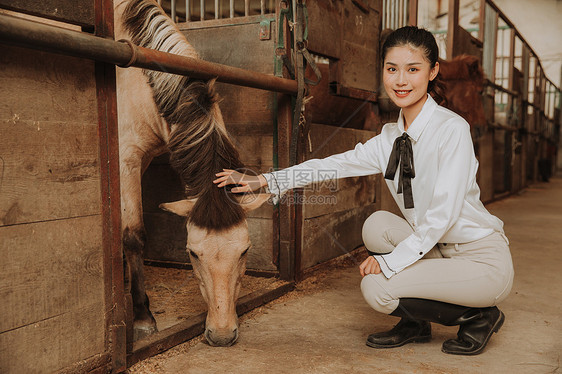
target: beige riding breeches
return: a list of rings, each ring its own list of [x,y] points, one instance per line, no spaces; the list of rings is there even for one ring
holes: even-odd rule
[[[382,273],[366,275],[361,282],[361,290],[366,301],[373,309],[389,315],[397,308],[400,298],[417,298],[434,300],[471,307],[487,307],[495,305],[507,297],[512,287],[514,272],[508,241],[504,234],[495,232],[484,238],[466,243],[439,243],[421,259],[388,279]],[[390,252],[403,240],[413,232],[407,221],[389,212],[378,211],[365,222],[370,226],[365,228],[370,234],[364,238],[366,248],[378,253]]]

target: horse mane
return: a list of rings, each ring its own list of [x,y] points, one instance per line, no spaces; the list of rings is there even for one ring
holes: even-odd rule
[[[219,231],[231,227],[241,222],[246,216],[232,193],[225,189],[217,188],[212,182],[216,174],[224,168],[235,169],[244,167],[237,151],[224,127],[218,106],[218,99],[214,89],[214,80],[209,81],[194,79],[184,76],[148,70],[143,71],[153,92],[153,97],[160,114],[171,128],[170,139],[168,145],[170,152],[170,164],[180,175],[186,186],[186,194],[188,198],[198,198],[188,218],[189,222],[205,229]],[[141,46],[166,52],[197,57],[196,53],[177,27],[153,0],[131,0],[123,13],[124,25],[134,43]]]

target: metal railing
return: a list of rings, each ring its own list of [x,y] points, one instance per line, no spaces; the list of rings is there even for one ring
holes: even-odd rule
[[[175,22],[195,22],[200,21],[244,17],[269,14],[275,12],[275,0],[180,0],[158,0],[159,4]]]
[[[131,43],[118,42],[81,32],[61,28],[6,15],[0,14],[0,43],[8,44],[66,55],[110,63],[123,67],[131,66],[177,74],[186,75],[194,78],[205,79],[217,78],[217,81],[227,83],[290,94],[296,95],[297,91],[297,81],[211,62],[158,51],[137,46]]]
[[[389,28],[394,29],[402,27],[407,25],[412,24],[411,19],[412,9],[417,10],[417,0],[382,0],[382,17],[381,21],[382,29]]]

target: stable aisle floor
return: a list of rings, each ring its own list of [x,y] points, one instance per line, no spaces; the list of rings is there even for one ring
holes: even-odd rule
[[[488,209],[504,221],[506,233],[510,240],[515,269],[515,280],[511,294],[500,306],[506,316],[506,322],[498,334],[494,334],[485,352],[475,357],[452,356],[441,353],[441,345],[444,340],[455,336],[457,328],[433,324],[433,338],[430,343],[407,345],[396,349],[378,350],[367,347],[364,342],[368,334],[387,329],[397,322],[397,318],[376,313],[366,305],[359,290],[360,276],[355,265],[323,272],[307,280],[292,293],[241,318],[240,339],[235,346],[228,348],[211,348],[199,338],[137,364],[130,369],[130,373],[260,373],[432,373],[525,373],[561,373],[560,360],[562,346],[562,177],[557,177],[546,183],[534,184],[521,193],[487,205]]]

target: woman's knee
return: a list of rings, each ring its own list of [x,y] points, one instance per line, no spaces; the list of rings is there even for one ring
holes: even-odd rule
[[[377,254],[385,254],[391,252],[397,244],[410,234],[412,230],[409,226],[406,221],[392,213],[380,210],[382,211],[376,211],[369,216],[365,221],[362,228],[362,236],[364,244],[368,251]]]
[[[399,300],[394,298],[383,285],[386,279],[382,274],[370,274],[363,277],[361,284],[361,290],[365,300],[372,308],[381,313],[388,314],[392,313],[398,307]]]

